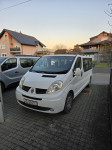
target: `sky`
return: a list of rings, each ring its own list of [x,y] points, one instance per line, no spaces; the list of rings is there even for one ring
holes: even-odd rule
[[[33,36],[39,40],[44,44],[45,44],[47,48],[51,49],[55,49],[57,45],[58,46],[61,45],[65,48],[69,49],[73,49],[74,45],[79,44],[85,43],[89,41],[89,38],[97,35],[103,31],[110,32],[112,32],[112,27],[108,25],[108,20],[112,25],[112,18],[107,15],[104,11],[106,11],[110,9],[111,8],[107,4],[112,4],[112,0],[0,0],[0,33],[4,28],[11,30],[19,32],[21,31],[24,35],[25,34]],[[14,5],[17,5],[14,7],[9,7]]]

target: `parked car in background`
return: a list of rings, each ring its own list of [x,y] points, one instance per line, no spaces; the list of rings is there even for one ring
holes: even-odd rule
[[[85,87],[91,83],[92,73],[92,58],[84,56],[78,55],[52,55],[48,56],[44,56],[39,59],[35,64],[22,78],[16,90],[16,97],[19,104],[27,108],[38,111],[49,113],[56,113],[60,112],[64,110],[66,113],[70,111],[72,107],[73,100]]]
[[[19,82],[21,78],[35,63],[40,57],[24,56],[17,56],[15,57],[0,57],[0,63],[1,69],[0,76],[0,80],[2,88],[2,90],[3,90],[9,86],[10,85],[14,83]]]

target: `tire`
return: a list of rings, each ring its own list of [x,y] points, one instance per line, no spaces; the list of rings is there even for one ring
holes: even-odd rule
[[[64,109],[64,110],[65,113],[69,113],[72,107],[73,101],[73,94],[72,93],[68,93],[65,104]]]
[[[92,77],[90,77],[90,80],[88,86],[87,84],[87,88],[90,88],[91,86]]]
[[[5,87],[3,83],[1,82],[0,81],[1,85],[1,87],[2,93],[5,89]]]

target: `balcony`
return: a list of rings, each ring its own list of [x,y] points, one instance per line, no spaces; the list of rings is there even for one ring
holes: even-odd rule
[[[10,53],[20,53],[21,51],[22,50],[18,47],[19,48],[16,47],[14,48],[10,48]]]

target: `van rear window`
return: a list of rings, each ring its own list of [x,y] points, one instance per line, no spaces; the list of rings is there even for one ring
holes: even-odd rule
[[[83,58],[83,66],[84,72],[88,71],[88,70],[92,69],[92,58]]]
[[[37,59],[35,58],[36,59],[30,58],[21,58],[20,61],[21,66],[24,68],[30,67],[34,65],[38,58]]]

